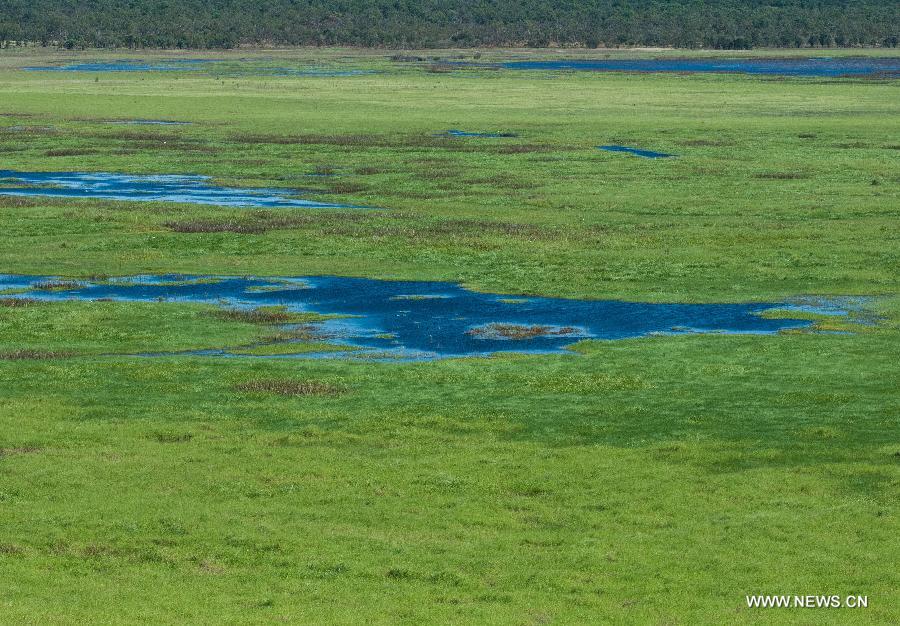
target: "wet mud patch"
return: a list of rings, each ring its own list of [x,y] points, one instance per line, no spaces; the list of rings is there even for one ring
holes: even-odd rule
[[[314,201],[296,197],[301,191],[278,188],[251,188],[218,186],[211,184],[209,177],[192,175],[137,175],[96,172],[24,172],[9,170],[0,170],[0,195],[13,196],[32,196],[65,198],[186,203],[233,207],[306,208],[363,208],[348,205]]]
[[[269,340],[243,355],[237,350],[205,350],[192,354],[252,358],[339,358],[422,360],[450,357],[485,356],[500,352],[557,353],[584,339],[612,340],[670,334],[699,333],[775,334],[783,331],[808,328],[814,323],[798,310],[792,313],[790,302],[727,304],[670,304],[512,296],[471,291],[452,283],[378,280],[329,276],[262,278],[252,277],[144,276],[94,281],[65,281],[53,277],[0,275],[0,288],[18,289],[19,293],[7,297],[43,300],[104,300],[203,303],[226,307],[215,314],[231,320],[263,324],[281,328]],[[313,350],[306,344],[289,345],[298,339],[318,342]],[[40,284],[57,284],[69,287],[42,291]],[[764,312],[779,309],[779,315],[767,316]]]

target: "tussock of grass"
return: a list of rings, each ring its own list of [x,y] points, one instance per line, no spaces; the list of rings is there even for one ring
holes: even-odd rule
[[[8,361],[31,360],[50,360],[70,357],[74,353],[63,351],[51,351],[35,349],[27,349],[23,348],[9,351],[0,351],[0,360]]]
[[[688,140],[681,142],[681,145],[693,147],[722,147],[735,145],[733,141],[722,139],[694,139],[692,140]]]
[[[20,196],[14,196],[0,195],[0,207],[9,208],[29,208],[39,206],[42,202],[36,199]]]
[[[759,179],[782,180],[795,180],[806,179],[810,177],[808,174],[800,172],[764,172],[755,175],[755,177]]]
[[[258,222],[231,220],[224,221],[220,220],[215,220],[193,219],[195,220],[173,221],[164,222],[165,227],[174,232],[183,233],[220,233],[225,232],[243,234],[261,234],[267,232],[272,226]]]
[[[364,184],[344,181],[340,181],[331,185],[327,193],[340,194],[349,194],[358,193],[369,190],[369,186]]]
[[[630,375],[599,373],[567,372],[563,373],[530,377],[526,382],[527,387],[541,391],[565,394],[589,394],[608,391],[636,390],[650,388],[650,384],[642,378]]]
[[[237,391],[248,393],[256,393],[273,394],[287,396],[333,396],[346,393],[347,389],[343,386],[323,381],[309,380],[269,379],[260,379],[237,384],[233,387]]]
[[[174,232],[185,233],[213,233],[262,234],[272,230],[289,230],[304,227],[336,231],[341,228],[344,222],[358,222],[367,218],[365,216],[352,213],[342,213],[338,215],[318,214],[314,215],[304,214],[281,214],[262,212],[247,216],[236,216],[224,218],[199,218],[165,221],[163,226]]]
[[[485,152],[499,154],[513,154],[564,150],[564,147],[547,144],[509,144],[499,145],[490,143],[457,141],[453,138],[424,134],[408,135],[340,134],[318,134],[314,133],[298,135],[276,135],[256,133],[244,133],[231,136],[231,141],[241,144],[260,145],[297,145],[346,146],[358,148],[438,148],[452,152]]]
[[[37,453],[43,450],[39,446],[21,445],[17,446],[0,447],[0,458],[12,456]]]
[[[78,289],[83,286],[81,284],[75,281],[59,280],[48,280],[36,282],[32,285],[33,289],[44,291],[60,291]]]
[[[45,152],[45,156],[52,157],[80,156],[87,155],[96,154],[99,152],[95,149],[69,148],[64,148],[62,149],[52,149]]]
[[[7,308],[24,308],[38,305],[44,303],[40,300],[32,298],[0,298],[0,307]]]
[[[184,139],[182,136],[176,133],[170,132],[160,132],[136,130],[121,130],[113,132],[105,132],[102,136],[107,139],[130,141],[157,142],[178,142]]]
[[[159,443],[183,443],[193,440],[193,433],[166,431],[158,431],[150,434],[150,439]]]
[[[303,321],[304,315],[288,311],[284,306],[273,306],[271,307],[259,307],[251,309],[224,309],[213,312],[212,315],[220,319],[231,321],[235,321],[256,324],[282,324],[297,321]]]
[[[578,330],[573,327],[564,327],[558,328],[542,325],[526,325],[502,323],[495,323],[471,329],[466,333],[475,336],[488,337],[496,337],[514,340],[522,340],[545,336],[564,336],[576,334]]]

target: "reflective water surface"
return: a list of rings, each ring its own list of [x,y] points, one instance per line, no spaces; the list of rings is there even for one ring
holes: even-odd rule
[[[156,201],[201,204],[236,207],[303,208],[361,208],[348,205],[302,199],[295,196],[301,192],[296,190],[273,188],[253,188],[217,186],[210,183],[209,177],[192,175],[139,175],[93,172],[25,172],[10,170],[0,170],[0,195],[19,196],[33,196],[141,201]]]
[[[299,345],[294,356],[420,359],[486,355],[507,351],[537,353],[559,352],[582,339],[624,339],[660,334],[715,333],[773,334],[782,330],[809,327],[810,320],[790,319],[790,312],[796,310],[799,316],[814,310],[837,315],[847,314],[847,303],[822,299],[818,301],[726,304],[673,304],[515,296],[476,292],[451,283],[394,281],[328,276],[267,278],[255,277],[213,277],[172,275],[136,276],[97,281],[68,282],[46,276],[0,275],[0,290],[12,294],[5,296],[47,299],[162,301],[206,303],[242,309],[281,305],[291,311],[316,313],[335,317],[304,326],[306,337],[355,350],[313,356]],[[291,345],[278,345],[278,357],[291,356]],[[775,308],[782,313],[777,320],[759,314]],[[214,351],[208,354],[230,355],[234,352]],[[286,330],[297,327],[288,323]]]

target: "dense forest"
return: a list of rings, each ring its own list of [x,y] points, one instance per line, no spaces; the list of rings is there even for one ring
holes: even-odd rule
[[[896,0],[0,0],[0,42],[4,45],[36,44],[82,48],[92,47],[228,48],[243,45],[342,45],[405,48],[495,46],[620,46],[631,45],[724,48],[856,46],[897,46],[900,27],[900,2]]]

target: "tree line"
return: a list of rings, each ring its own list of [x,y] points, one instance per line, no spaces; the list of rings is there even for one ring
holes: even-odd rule
[[[900,3],[896,0],[0,0],[0,46],[29,44],[71,47],[229,48],[244,45],[340,45],[393,48],[421,48],[497,46],[607,46],[661,46],[719,48],[896,46],[900,37]]]

